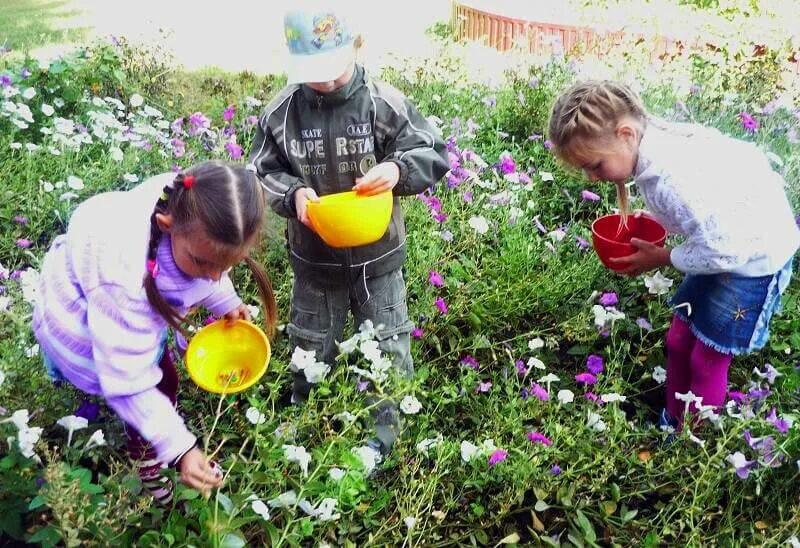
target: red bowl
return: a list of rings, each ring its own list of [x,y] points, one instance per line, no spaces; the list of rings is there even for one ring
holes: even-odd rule
[[[603,265],[612,270],[617,271],[625,270],[629,263],[614,263],[608,259],[623,257],[634,254],[638,249],[629,243],[633,237],[661,247],[663,246],[668,232],[656,221],[651,217],[644,215],[634,216],[628,215],[627,227],[618,234],[622,218],[620,214],[609,214],[595,220],[591,225],[593,246]]]

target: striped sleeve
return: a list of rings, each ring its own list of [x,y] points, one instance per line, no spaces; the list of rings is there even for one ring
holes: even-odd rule
[[[236,292],[230,279],[226,272],[220,279],[219,283],[215,285],[215,289],[209,296],[199,303],[217,317],[223,316],[239,307],[243,302]]]
[[[124,421],[139,431],[143,438],[152,444],[161,462],[171,463],[195,443],[195,438],[167,397],[156,388],[163,375],[157,363],[163,344],[166,326],[156,324],[148,302],[130,297],[123,287],[113,285],[101,285],[87,294],[87,322],[92,341],[93,357],[101,390],[109,405]]]

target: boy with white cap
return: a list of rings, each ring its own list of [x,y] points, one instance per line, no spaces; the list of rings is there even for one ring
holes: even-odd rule
[[[372,320],[381,350],[393,356],[393,364],[409,377],[414,374],[409,342],[413,324],[409,321],[402,268],[405,261],[405,225],[398,197],[418,194],[436,183],[450,169],[443,140],[407,99],[391,85],[371,79],[356,61],[356,51],[361,39],[352,34],[344,14],[336,8],[314,8],[289,10],[284,19],[285,34],[289,51],[288,85],[274,98],[260,118],[250,155],[251,168],[261,177],[272,210],[288,219],[287,238],[291,264],[295,275],[288,332],[292,346],[316,351],[317,359],[332,364],[338,352],[336,342],[341,341],[348,312],[352,312],[356,327],[366,320]],[[379,241],[364,246],[340,249],[328,247],[310,226],[305,205],[321,195],[353,190],[368,195],[390,190],[395,197],[389,229]],[[376,417],[380,451],[387,453],[396,439],[400,420],[393,402],[382,402]],[[302,372],[295,372],[292,401],[305,401],[311,388]]]

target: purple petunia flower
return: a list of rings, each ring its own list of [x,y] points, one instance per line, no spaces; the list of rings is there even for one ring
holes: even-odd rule
[[[7,87],[11,85],[12,81],[11,77],[7,74],[3,74],[1,75],[0,76],[0,86],[5,87]]]
[[[498,166],[502,174],[510,174],[516,172],[516,164],[513,158],[510,153],[505,153],[501,154],[500,159]]]
[[[595,193],[588,190],[583,190],[581,193],[582,198],[587,201],[598,201],[600,200],[600,196]]]
[[[29,221],[27,217],[22,215],[16,215],[14,218],[14,222],[18,223],[19,224],[28,224]]]
[[[445,221],[448,217],[448,215],[443,213],[437,213],[432,216],[434,220],[435,220],[440,224],[444,223]]]
[[[361,380],[357,381],[356,387],[358,392],[362,392],[366,391],[369,385],[369,381],[368,381]]]
[[[637,319],[635,323],[641,328],[647,331],[648,331],[652,330],[652,326],[648,320],[642,317],[641,317]]]
[[[251,115],[246,118],[246,123],[249,125],[256,125],[258,122],[258,117],[254,115]]]
[[[523,376],[528,373],[528,368],[523,360],[519,359],[515,361],[515,366],[519,375]]]
[[[748,392],[748,396],[752,399],[763,399],[770,395],[771,391],[768,389],[752,389]]]
[[[587,385],[591,385],[596,384],[597,380],[596,376],[592,374],[587,372],[582,372],[584,373],[577,374],[575,377],[576,382]]]
[[[529,398],[530,394],[529,390],[526,388],[524,387],[520,389],[520,396],[521,396],[523,400],[527,400]]]
[[[490,108],[492,108],[496,106],[496,97],[494,96],[489,96],[482,99],[483,104]]]
[[[20,72],[20,75],[22,79],[26,79],[30,77],[32,73],[31,72],[27,67],[23,67]]]
[[[592,402],[602,406],[604,403],[601,397],[597,395],[590,391],[584,394],[585,399]]]
[[[226,122],[230,122],[233,118],[235,114],[235,109],[236,111],[235,105],[231,104],[226,107],[223,112],[223,120]]]
[[[757,120],[752,117],[749,113],[745,112],[740,112],[739,115],[740,120],[743,127],[748,133],[752,134],[756,132],[759,128],[759,124]]]
[[[422,328],[418,327],[415,327],[410,333],[413,338],[421,338],[424,336],[424,332]]]
[[[465,357],[461,359],[460,364],[471,368],[477,371],[479,368],[479,362],[475,358],[470,355],[466,355]]]
[[[542,434],[536,431],[532,431],[527,433],[527,439],[533,443],[540,443],[546,446],[552,446],[552,441]]]
[[[507,451],[500,449],[496,449],[498,450],[493,451],[488,460],[489,467],[492,467],[501,462],[507,459],[508,453]]]
[[[587,359],[587,369],[590,373],[594,375],[598,375],[603,372],[604,368],[604,362],[602,356],[591,354]]]
[[[576,237],[576,242],[579,248],[583,250],[588,249],[590,245],[588,241],[585,239],[579,236]]]
[[[543,144],[545,149],[549,150],[552,149],[553,146],[551,141],[549,140],[545,140],[544,144]]]
[[[442,315],[443,314],[447,314],[448,312],[448,308],[446,303],[442,297],[438,297],[434,302],[435,305]]]
[[[535,382],[530,389],[530,393],[542,401],[548,401],[550,398],[550,396],[546,389],[540,385]]]
[[[476,387],[476,392],[481,393],[488,393],[490,390],[493,384],[490,382],[479,382],[477,389]]]
[[[558,464],[554,464],[550,469],[550,471],[553,475],[557,476],[561,474],[563,472]]]
[[[777,410],[774,406],[765,420],[775,427],[780,433],[784,434],[788,433],[789,427],[789,423],[782,418],[777,418]]]
[[[16,245],[19,247],[24,248],[28,248],[32,245],[31,241],[25,238],[21,238],[16,240]]]
[[[228,153],[232,159],[236,160],[240,159],[243,155],[243,150],[241,146],[234,142],[230,141],[225,144],[225,148]]]
[[[443,278],[437,271],[430,271],[428,280],[430,284],[436,287],[441,287],[445,284]]]
[[[599,303],[604,306],[615,306],[618,302],[618,295],[614,292],[608,292],[602,294],[599,300]]]
[[[739,391],[729,391],[728,394],[729,399],[741,405],[745,402],[747,395]]]
[[[463,198],[464,202],[468,203],[472,203],[473,201],[473,193],[470,191],[465,191],[463,194]]]

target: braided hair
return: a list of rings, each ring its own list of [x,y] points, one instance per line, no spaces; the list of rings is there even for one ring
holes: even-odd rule
[[[261,230],[264,217],[265,199],[261,186],[253,173],[243,168],[216,161],[209,161],[194,166],[176,176],[172,184],[165,186],[150,217],[150,236],[147,249],[146,268],[143,284],[150,304],[176,330],[183,332],[181,325],[186,320],[164,297],[157,288],[156,280],[158,273],[157,253],[163,234],[157,222],[157,214],[171,215],[175,231],[187,233],[200,229],[213,241],[225,247],[238,248],[248,244]],[[277,307],[268,274],[249,256],[245,261],[258,287],[264,311],[265,328],[272,335],[276,323]]]
[[[548,132],[548,137],[553,145],[553,152],[562,159],[570,152],[583,147],[591,146],[592,142],[613,136],[619,122],[626,116],[631,116],[639,122],[643,130],[646,124],[647,114],[638,95],[626,85],[611,81],[594,81],[590,80],[575,84],[559,96],[551,109]],[[628,194],[624,184],[620,181],[616,186],[619,206],[625,223],[627,219],[628,205]]]

